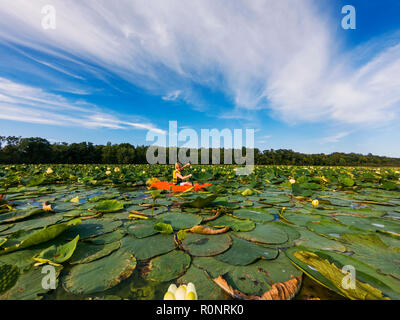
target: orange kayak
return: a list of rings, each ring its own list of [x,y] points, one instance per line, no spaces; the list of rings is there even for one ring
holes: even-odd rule
[[[162,190],[171,190],[174,192],[183,192],[193,187],[191,186],[186,186],[174,185],[174,184],[170,182],[165,182],[159,181],[152,184],[151,184],[150,188],[154,188]],[[195,183],[194,186],[194,191],[201,191],[206,187],[212,185],[211,183],[199,184]]]

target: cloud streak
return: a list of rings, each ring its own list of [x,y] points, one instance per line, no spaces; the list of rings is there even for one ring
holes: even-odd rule
[[[138,122],[131,122],[124,120],[94,105],[85,102],[81,100],[75,101],[68,100],[61,96],[47,92],[41,89],[14,82],[4,78],[0,78],[0,119],[23,122],[41,124],[63,126],[76,126],[88,128],[129,129],[135,129],[152,131],[166,135],[166,132],[138,118]]]

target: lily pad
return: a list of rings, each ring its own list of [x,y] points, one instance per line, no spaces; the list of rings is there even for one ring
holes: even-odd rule
[[[187,284],[191,282],[195,284],[198,300],[223,300],[227,299],[227,296],[222,289],[215,284],[206,274],[204,270],[198,268],[192,265],[187,271],[184,275],[177,280],[178,284]]]
[[[195,200],[188,202],[183,203],[181,206],[181,208],[187,207],[194,208],[202,208],[206,207],[214,201],[218,196],[216,195],[212,195],[205,198],[198,196]]]
[[[79,225],[82,221],[80,219],[76,219],[67,222],[53,225],[49,227],[46,227],[40,230],[28,233],[21,238],[20,237],[17,241],[13,241],[13,239],[7,241],[1,248],[0,254],[8,253],[14,251],[19,250],[38,244],[48,241],[56,237],[66,230],[75,226]],[[11,245],[7,246],[10,241]]]
[[[12,234],[21,230],[28,231],[45,227],[52,225],[53,225],[59,222],[63,219],[63,215],[52,215],[48,216],[39,218],[35,218],[23,221],[16,223],[2,233],[4,235]]]
[[[254,229],[255,228],[255,224],[252,220],[248,219],[242,220],[244,219],[238,219],[228,215],[223,215],[225,216],[220,217],[215,220],[208,222],[207,224],[217,228],[220,227],[224,227],[228,226],[234,231],[250,231]]]
[[[138,220],[128,224],[127,227],[128,233],[136,237],[137,238],[143,238],[148,237],[157,233],[154,229],[154,227],[156,223],[154,220]]]
[[[193,256],[214,256],[223,252],[229,249],[232,243],[232,240],[230,236],[226,234],[210,235],[197,234],[189,233],[182,242],[182,247]]]
[[[173,229],[171,225],[161,222],[155,223],[154,230],[162,234],[171,234],[173,233]]]
[[[145,277],[146,279],[156,281],[163,281],[161,282],[169,281],[175,279],[184,274],[187,268],[189,267],[191,260],[189,255],[181,251],[174,250],[166,254],[152,259],[149,264],[148,268],[148,272],[146,272]]]
[[[112,232],[107,233],[103,235],[95,236],[97,237],[87,239],[86,241],[92,244],[98,245],[102,245],[112,243],[120,240],[126,235],[126,231],[124,230],[119,230],[119,229]]]
[[[32,208],[34,209],[26,210],[18,210],[18,211],[0,214],[0,224],[3,224],[10,223],[26,219],[35,215],[38,215],[45,212],[44,210],[36,208]]]
[[[42,273],[43,268],[31,268],[30,270],[20,275],[15,285],[0,296],[0,300],[38,300],[42,299],[42,295],[46,293],[51,290],[51,288],[43,285],[44,278],[50,274],[47,272]],[[59,275],[63,267],[55,267],[55,288],[58,284]]]
[[[7,291],[14,286],[17,281],[20,274],[19,268],[15,266],[6,264],[0,264],[0,294],[1,294]]]
[[[77,265],[73,267],[63,280],[63,286],[66,291],[75,294],[90,294],[104,291],[117,285],[130,276],[136,267],[136,259],[132,254],[123,250],[118,250],[107,257],[87,263]]]
[[[272,221],[275,219],[273,214],[270,213],[264,209],[258,208],[247,208],[245,209],[241,209],[233,211],[232,215],[235,217],[242,219],[249,219],[255,222],[267,222]]]
[[[346,234],[341,236],[346,243],[349,250],[354,251],[353,257],[376,268],[380,273],[389,274],[400,280],[400,252],[396,251],[389,247],[375,234]]]
[[[66,261],[71,257],[75,250],[78,242],[79,240],[79,234],[76,238],[69,242],[65,244],[58,246],[54,245],[42,251],[39,255],[34,258],[35,260],[40,262],[41,263],[47,263],[45,262],[60,264]]]
[[[137,239],[131,236],[124,237],[121,241],[121,248],[130,252],[139,260],[146,260],[154,257],[159,255],[167,253],[175,249],[176,246],[173,235],[158,234],[152,236],[141,239]]]
[[[114,231],[122,225],[122,221],[116,221],[109,219],[90,219],[84,221],[79,225],[67,231],[63,236],[68,239],[72,239],[79,235],[81,240],[82,240],[101,235]]]
[[[77,247],[70,260],[69,261],[70,264],[79,264],[88,263],[97,260],[106,256],[119,249],[121,244],[119,240],[109,244],[100,245],[96,245],[88,243],[80,242]]]
[[[237,267],[226,273],[223,278],[232,288],[246,295],[262,296],[266,292],[272,289],[273,285],[277,283],[284,283],[295,278],[299,279],[296,283],[296,287],[291,297],[293,297],[301,285],[301,278],[302,272],[296,269],[285,255],[279,255],[277,259],[273,260],[260,260],[250,265]]]
[[[288,234],[281,228],[270,223],[268,224],[256,224],[256,228],[252,231],[248,232],[238,232],[234,234],[243,239],[255,242],[266,244],[283,244],[289,240]]]
[[[295,244],[298,246],[302,246],[317,249],[328,250],[332,250],[341,252],[345,252],[346,248],[344,244],[338,241],[327,238],[319,235],[313,232],[306,229],[299,230],[301,235],[299,239],[295,240]]]
[[[307,224],[307,228],[312,231],[327,237],[334,239],[339,239],[341,238],[343,234],[353,233],[357,233],[360,231],[359,230],[352,227],[346,225],[328,221],[323,221],[315,223],[313,222],[308,222]]]
[[[119,211],[123,209],[124,207],[123,203],[116,200],[103,200],[96,204],[93,208],[93,210],[98,212],[105,213],[110,213]]]
[[[175,230],[188,229],[192,227],[201,223],[202,219],[202,217],[198,215],[187,213],[173,212],[169,212],[167,213],[161,214],[157,216],[157,220],[162,221],[165,223],[170,224],[173,228]]]
[[[236,237],[232,237],[233,242],[231,247],[223,253],[216,256],[214,258],[232,265],[243,266],[249,265],[259,258],[270,260],[274,259],[278,256],[279,252],[276,248],[270,248],[261,246],[256,244]]]
[[[286,253],[292,262],[299,268],[315,280],[329,289],[350,299],[373,300],[387,299],[381,289],[384,289],[398,297],[398,293],[394,292],[391,288],[393,288],[393,283],[388,286],[389,277],[385,279],[377,274],[371,267],[351,257],[343,255],[335,254],[334,252],[315,250],[303,247],[289,248]],[[343,283],[346,273],[341,272],[344,266],[353,266],[357,272],[354,279],[355,286],[344,286]]]

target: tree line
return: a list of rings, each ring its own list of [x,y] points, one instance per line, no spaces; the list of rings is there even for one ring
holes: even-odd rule
[[[95,145],[89,142],[73,143],[51,143],[45,139],[36,137],[28,138],[24,138],[11,136],[7,137],[0,136],[0,164],[39,164],[44,163],[67,164],[147,164],[146,153],[149,146],[135,146],[128,143],[99,145]],[[400,159],[369,154],[365,155],[353,153],[311,154],[305,154],[289,150],[282,149],[278,150],[264,150],[254,149],[254,154],[255,164],[260,165],[303,165],[307,166],[311,165],[318,166],[389,166],[400,167]],[[221,162],[223,163],[225,149],[219,149]],[[198,155],[200,164],[200,156],[201,152],[199,150]],[[166,151],[168,162],[168,147]],[[210,160],[212,150],[210,148]],[[245,155],[244,149],[242,154]]]

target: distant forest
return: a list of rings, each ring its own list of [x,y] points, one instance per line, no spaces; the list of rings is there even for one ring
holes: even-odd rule
[[[51,143],[45,139],[41,138],[0,137],[0,164],[38,164],[42,163],[71,164],[147,164],[146,158],[147,146],[134,146],[128,143],[99,145],[95,145],[89,142],[73,143]],[[373,155],[371,154],[365,155],[352,153],[348,154],[344,153],[320,154],[304,154],[289,150],[264,150],[254,149],[255,164],[260,165],[299,165],[330,166],[391,166],[400,167],[400,159]],[[223,162],[224,149],[220,149],[221,162]]]

